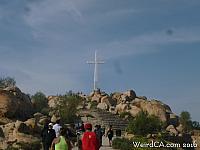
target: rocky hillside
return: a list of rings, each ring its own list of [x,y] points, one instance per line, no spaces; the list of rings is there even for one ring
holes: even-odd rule
[[[179,118],[176,114],[172,112],[171,108],[166,104],[158,100],[153,99],[151,100],[144,96],[137,96],[135,92],[136,91],[130,90],[123,92],[117,92],[110,94],[108,94],[99,90],[93,92],[89,95],[88,96],[82,95],[80,95],[86,99],[85,108],[89,110],[92,106],[92,105],[96,104],[98,109],[105,111],[103,112],[108,112],[114,114],[114,115],[129,114],[133,117],[135,117],[139,112],[144,111],[151,115],[157,116],[166,126],[166,131],[167,131],[172,135],[176,135],[182,134],[183,127],[182,126],[179,122]],[[103,122],[105,119],[101,121]]]
[[[86,116],[94,116],[93,120],[97,122],[93,123],[95,124],[99,122],[103,125],[107,126],[110,124],[116,124],[112,128],[118,129],[125,130],[128,123],[126,118],[119,118],[119,115],[124,113],[129,114],[134,117],[141,111],[146,111],[148,114],[156,116],[167,125],[166,129],[171,135],[181,137],[183,132],[183,128],[179,121],[179,117],[173,113],[169,106],[158,100],[150,100],[144,96],[140,96],[136,95],[135,91],[130,90],[123,92],[117,92],[110,94],[97,90],[88,95],[79,94],[81,100],[80,104],[76,105],[77,109],[83,112],[88,112],[82,114],[86,119],[88,121]],[[5,149],[11,147],[19,148],[20,144],[26,144],[27,146],[31,146],[36,145],[40,148],[40,133],[41,129],[46,121],[51,120],[51,122],[55,122],[60,116],[52,110],[56,109],[56,105],[60,102],[59,96],[51,96],[47,97],[48,106],[47,107],[48,112],[47,112],[46,116],[40,113],[34,113],[34,109],[29,96],[23,93],[20,89],[16,87],[0,89],[0,149]],[[199,141],[199,135],[193,137]],[[99,109],[90,109],[94,107]],[[80,114],[76,113],[81,116],[80,112]]]
[[[141,111],[146,111],[148,114],[157,116],[161,121],[166,122],[175,126],[177,126],[178,122],[178,116],[172,112],[171,108],[166,104],[158,100],[149,100],[144,96],[137,96],[135,92],[133,90],[129,90],[125,92],[117,92],[110,94],[110,95],[104,92],[102,92],[98,90],[98,91],[93,92],[86,98],[90,101],[93,102],[97,102],[97,108],[105,110],[111,112],[115,114],[119,114],[124,112],[128,112],[134,117]]]
[[[40,134],[42,126],[47,119],[47,117],[39,113],[33,114],[34,112],[32,104],[30,99],[28,95],[24,94],[19,88],[15,87],[8,87],[10,88],[0,89],[0,149],[15,148],[19,149],[20,145],[27,148],[24,149],[30,149],[27,147],[36,146],[40,147],[40,139],[38,138]]]

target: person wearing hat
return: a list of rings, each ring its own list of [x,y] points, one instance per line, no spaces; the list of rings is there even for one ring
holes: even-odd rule
[[[82,150],[99,150],[99,143],[96,135],[95,132],[92,132],[92,124],[88,123],[86,123],[84,127],[85,128],[85,132],[83,133],[82,140]]]
[[[46,128],[44,128],[41,135],[42,137],[43,149],[45,150],[49,150],[49,149],[51,146],[53,140],[56,136],[55,130],[53,129],[51,128],[53,128],[53,124],[51,123],[49,123],[47,128],[47,125]]]

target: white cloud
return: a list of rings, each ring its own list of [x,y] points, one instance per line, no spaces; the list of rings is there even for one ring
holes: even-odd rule
[[[81,22],[82,20],[82,15],[80,11],[78,10],[73,2],[74,1],[68,0],[45,0],[39,3],[30,3],[29,5],[29,9],[30,9],[29,13],[25,15],[25,19],[28,24],[32,27],[35,28],[33,27],[41,26],[46,24],[50,24],[60,19],[64,19],[64,17],[69,16],[70,16],[75,20],[73,21]],[[59,20],[62,21],[64,20]],[[67,17],[66,19],[68,19]]]
[[[110,10],[107,12],[101,14],[105,16],[106,15],[107,16],[114,17],[114,16],[118,17],[122,15],[132,14],[139,13],[142,11],[140,10],[139,10],[131,8],[132,9],[128,8],[130,9],[124,9],[114,10]]]
[[[132,38],[131,40],[133,43],[141,45],[141,44],[150,45],[171,44],[169,43],[184,43],[199,42],[200,40],[200,28],[196,28],[197,27],[193,28],[180,28],[174,29],[170,32],[172,32],[170,35],[166,33],[168,31],[160,31],[152,33],[146,35],[142,35],[135,38]]]
[[[131,37],[127,40],[112,41],[112,42],[106,44],[106,46],[101,48],[104,54],[105,52],[105,56],[109,57],[117,57],[127,55],[135,55],[144,53],[148,53],[155,52],[163,49],[159,48],[170,44],[184,44],[189,43],[200,42],[200,28],[196,27],[191,27],[193,28],[178,28],[173,29],[171,35],[167,34],[167,31],[162,30],[162,31],[153,32],[145,34],[135,36]]]

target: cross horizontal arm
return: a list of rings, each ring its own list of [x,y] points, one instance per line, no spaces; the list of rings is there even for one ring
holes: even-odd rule
[[[92,61],[87,61],[86,63],[90,64],[94,64],[96,62]]]
[[[92,64],[104,64],[106,62],[102,61],[96,61],[98,62],[92,61],[88,61],[85,63]]]
[[[104,64],[106,62],[102,61],[99,61],[95,63],[99,64]]]

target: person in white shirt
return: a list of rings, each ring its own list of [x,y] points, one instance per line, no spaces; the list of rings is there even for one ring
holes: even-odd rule
[[[60,130],[62,127],[60,124],[60,120],[57,120],[55,125],[53,125],[53,129],[55,130],[56,136],[57,138],[59,136]]]

